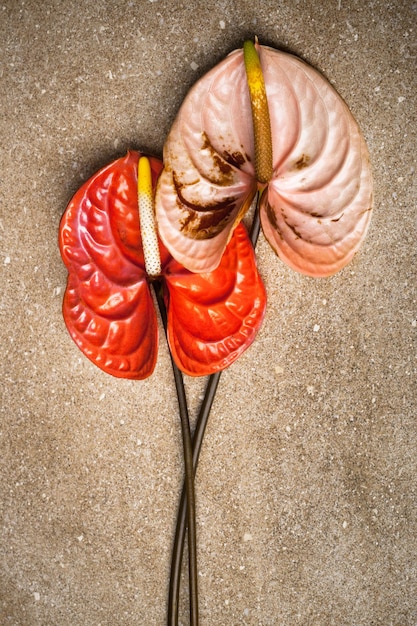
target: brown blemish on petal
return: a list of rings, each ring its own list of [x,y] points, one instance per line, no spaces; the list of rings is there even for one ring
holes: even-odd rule
[[[310,161],[310,156],[303,153],[299,158],[294,164],[294,168],[298,170],[301,170],[308,166],[308,165]]]
[[[174,171],[173,176],[173,180],[177,196],[177,204],[179,208],[184,216],[180,221],[180,228],[182,233],[186,236],[192,239],[202,240],[213,238],[225,228],[236,208],[236,198],[232,197],[225,198],[222,202],[214,202],[210,204],[203,205],[188,201],[183,194],[183,186],[178,181]]]
[[[282,240],[283,236],[279,228],[275,214],[269,202],[267,202],[266,207],[266,211],[267,217],[273,228],[277,233]]]
[[[234,205],[219,210],[207,212],[202,212],[190,209],[186,212],[186,216],[180,221],[181,227],[181,232],[186,236],[192,239],[201,240],[211,239],[221,232],[229,221]]]
[[[229,164],[238,169],[240,169],[243,164],[247,161],[251,161],[247,154],[246,156],[241,152],[236,151],[232,153],[225,151],[223,154],[224,158]]]
[[[302,238],[300,234],[297,230],[295,226],[292,225],[287,222],[286,223],[287,225],[290,229],[295,234],[297,239],[298,239]]]
[[[250,157],[242,151],[238,151],[230,152],[225,149],[222,155],[219,154],[212,145],[208,136],[205,132],[202,132],[202,143],[201,150],[208,152],[212,160],[214,168],[212,169],[210,180],[216,184],[223,186],[226,186],[233,183],[235,169],[240,169],[245,162],[250,162]]]
[[[213,169],[211,173],[210,180],[216,184],[223,186],[230,185],[233,181],[233,166],[229,163],[218,154],[212,145],[207,135],[204,131],[202,134],[202,143],[201,150],[208,152],[213,163]]]
[[[212,203],[200,204],[193,202],[188,201],[184,196],[182,192],[183,188],[190,185],[184,185],[179,182],[174,171],[173,174],[173,181],[176,193],[179,200],[179,204],[180,208],[187,207],[195,211],[199,212],[216,211],[233,205],[233,209],[236,202],[236,198],[232,196],[226,198],[221,202],[216,201]]]

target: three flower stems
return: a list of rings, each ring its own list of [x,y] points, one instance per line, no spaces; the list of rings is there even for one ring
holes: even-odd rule
[[[178,626],[179,597],[182,565],[186,530],[188,539],[190,616],[190,626],[198,626],[199,622],[198,611],[198,581],[196,525],[194,480],[205,431],[209,416],[215,397],[220,378],[222,372],[217,372],[209,376],[204,396],[197,419],[193,435],[191,435],[187,403],[182,373],[171,358],[172,367],[177,395],[183,442],[184,470],[185,477],[179,505],[175,535],[172,553],[168,603],[167,626]],[[153,285],[162,321],[166,333],[167,323],[167,315],[161,283],[156,280]],[[255,249],[260,229],[259,206],[261,192],[258,192],[257,201],[250,234],[251,243]]]

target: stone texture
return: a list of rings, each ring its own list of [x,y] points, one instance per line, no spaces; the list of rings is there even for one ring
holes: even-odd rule
[[[139,0],[135,2],[5,0],[0,9],[2,73],[0,203],[1,469],[0,624],[18,626],[162,625],[165,621],[170,551],[182,470],[179,423],[167,349],[161,341],[159,362],[152,378],[143,382],[116,380],[96,369],[73,345],[61,318],[61,303],[67,275],[57,248],[58,221],[73,193],[90,174],[131,147],[161,154],[165,136],[184,95],[197,78],[248,37],[257,34],[261,42],[297,53],[325,74],[349,104],[368,142],[375,177],[375,212],[369,234],[359,254],[345,270],[330,279],[316,280],[297,275],[277,260],[261,236],[258,248],[259,267],[268,288],[269,302],[265,323],[254,346],[222,376],[206,436],[197,478],[201,626],[257,625],[414,626],[417,622],[416,555],[416,173],[416,5],[411,2],[289,0],[260,2]],[[204,381],[186,380],[193,416],[198,408]],[[180,622],[187,625],[187,589],[183,589]]]

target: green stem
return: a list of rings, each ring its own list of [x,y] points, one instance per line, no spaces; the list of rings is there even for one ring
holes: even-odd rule
[[[183,444],[186,504],[185,508],[188,531],[189,573],[190,605],[190,626],[198,626],[198,581],[196,535],[195,501],[194,480],[193,457],[193,450],[187,404],[182,372],[178,368],[171,356],[171,360],[177,394],[181,425]],[[162,286],[157,280],[153,285],[158,305],[165,331],[167,331],[167,314],[162,292]]]
[[[179,598],[181,569],[185,540],[185,535],[187,524],[186,518],[187,502],[186,485],[184,484],[181,495],[172,554],[168,606],[168,626],[178,626],[178,620]],[[193,450],[193,469],[195,475],[197,468],[200,453],[209,416],[214,400],[221,374],[221,371],[209,376],[203,400],[196,423],[195,429],[192,440]],[[250,238],[253,246],[255,249],[260,230],[259,204],[262,193],[258,193],[257,202],[250,233]]]

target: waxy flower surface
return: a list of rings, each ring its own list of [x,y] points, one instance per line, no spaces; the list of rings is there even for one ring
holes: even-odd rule
[[[200,79],[186,96],[167,139],[164,151],[164,170],[159,179],[156,197],[156,213],[160,237],[173,256],[193,272],[210,271],[217,267],[233,231],[250,205],[257,190],[264,189],[260,204],[260,216],[264,234],[280,258],[294,269],[311,276],[329,276],[349,263],[364,238],[370,220],[372,200],[372,177],[366,145],[356,121],[339,95],[321,74],[295,56],[268,47],[251,44],[259,55],[260,69],[249,46],[249,62],[242,50],[236,50]],[[258,161],[272,161],[261,173]],[[271,141],[264,140],[270,131]]]
[[[124,157],[103,168],[82,186],[71,200],[61,220],[59,238],[60,251],[69,273],[63,308],[64,319],[71,336],[86,356],[107,373],[123,378],[144,379],[154,371],[158,348],[158,321],[149,285],[154,281],[162,284],[168,312],[168,340],[172,356],[180,369],[191,376],[206,375],[226,368],[251,344],[262,322],[266,303],[265,289],[257,270],[254,253],[245,229],[242,225],[235,231],[216,270],[196,275],[187,270],[174,259],[153,232],[156,243],[146,243],[143,234],[150,226],[154,186],[163,164],[155,158],[144,159],[150,166],[149,181],[143,180],[145,191],[141,192],[141,179],[138,186],[138,165],[141,154],[131,151]],[[146,246],[151,247],[146,260],[144,255]],[[141,207],[149,211],[140,213]]]

